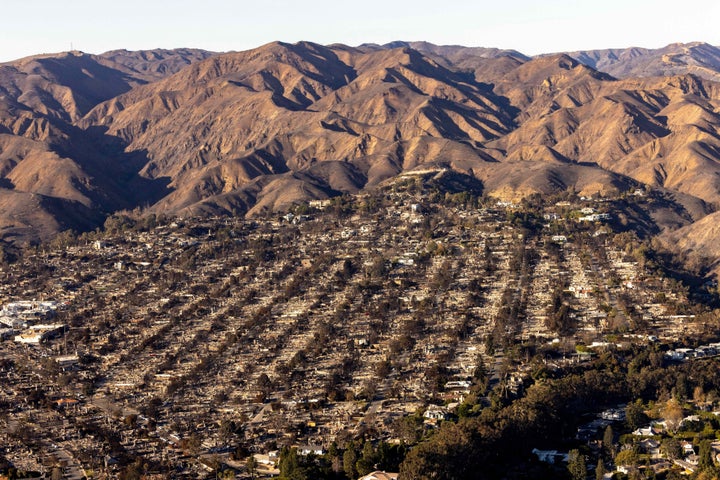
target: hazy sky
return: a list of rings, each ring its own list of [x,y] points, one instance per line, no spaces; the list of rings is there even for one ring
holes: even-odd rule
[[[720,29],[716,26],[720,13],[720,0],[679,1],[659,0],[546,0],[542,1],[520,0],[473,1],[457,0],[361,0],[350,3],[339,0],[235,0],[169,1],[147,0],[14,0],[4,2],[0,19],[0,62],[35,54],[63,51],[72,48],[92,53],[122,48],[133,50],[159,48],[194,47],[217,51],[244,50],[275,40],[290,42],[308,40],[325,44],[338,42],[353,45],[367,42],[384,43],[394,40],[425,40],[439,44],[511,48],[530,54],[600,48],[637,46],[654,48],[675,42],[703,41],[720,46]]]

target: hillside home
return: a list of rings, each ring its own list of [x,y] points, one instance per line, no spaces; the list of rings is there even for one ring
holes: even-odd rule
[[[305,456],[312,454],[317,455],[324,455],[326,452],[322,446],[316,445],[303,445],[297,448],[298,454]]]
[[[435,405],[429,405],[423,416],[427,419],[437,421],[447,420],[448,416],[446,409],[443,407]]]
[[[376,471],[359,478],[358,480],[397,480],[400,474],[396,473],[392,473],[381,471]]]

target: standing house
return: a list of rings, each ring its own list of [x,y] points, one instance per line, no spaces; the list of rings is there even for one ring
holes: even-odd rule
[[[427,419],[437,421],[442,421],[447,419],[448,415],[445,408],[435,405],[429,405],[423,416]]]
[[[359,480],[397,480],[400,474],[396,473],[392,473],[381,471],[376,471],[359,478]]]
[[[317,455],[322,455],[326,453],[322,446],[314,445],[303,445],[298,448],[298,454],[305,456],[312,454]]]

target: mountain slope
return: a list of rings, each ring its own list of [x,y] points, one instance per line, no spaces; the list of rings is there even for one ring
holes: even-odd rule
[[[619,78],[658,76],[669,76],[691,74],[710,80],[720,81],[720,48],[701,42],[695,42],[686,44],[676,43],[658,49],[634,48],[597,50],[571,52],[567,54],[589,66]]]
[[[186,215],[247,214],[286,209],[294,203],[371,188],[406,171],[444,168],[473,177],[487,194],[514,201],[535,193],[619,194],[646,185],[664,194],[646,211],[628,211],[626,217],[649,235],[689,225],[720,206],[720,90],[715,82],[693,75],[625,78],[604,73],[566,54],[529,58],[512,51],[402,42],[358,46],[273,43],[248,51],[219,54],[195,50],[117,51],[92,56],[77,52],[28,58],[0,66],[0,196],[6,209],[0,211],[0,233],[17,238],[33,233],[45,237],[65,228],[89,229],[114,211],[144,206],[155,212]],[[586,54],[600,67],[605,56]],[[19,208],[23,200],[33,208]]]
[[[174,191],[157,206],[163,209],[183,209],[211,195],[219,195],[243,188],[258,176],[323,169],[315,164],[329,162],[332,168],[345,170],[340,184],[330,175],[324,175],[320,189],[346,191],[374,184],[413,166],[438,161],[451,162],[469,157],[482,162],[483,155],[475,146],[511,131],[514,111],[499,97],[467,75],[452,71],[414,50],[405,48],[365,52],[348,48],[332,49],[309,43],[294,45],[274,43],[249,52],[227,54],[199,63],[163,81],[139,88],[96,107],[79,125],[86,128],[96,124],[108,127],[107,134],[121,138],[131,151],[147,151],[151,160],[142,171],[150,178],[169,177]],[[191,126],[179,132],[177,125]],[[337,161],[349,164],[338,168]],[[359,183],[348,184],[348,177]]]
[[[84,129],[98,124],[127,145],[127,151],[146,151],[149,160],[140,173],[150,179],[167,178],[173,191],[153,207],[160,211],[203,210],[215,205],[223,211],[255,211],[252,202],[276,208],[302,199],[295,186],[304,182],[308,198],[364,188],[409,169],[443,165],[473,175],[487,183],[489,193],[515,199],[530,194],[572,189],[588,194],[626,190],[646,172],[624,167],[625,157],[671,131],[656,117],[670,102],[652,98],[677,98],[676,92],[658,94],[645,92],[642,84],[621,83],[566,56],[513,61],[511,69],[494,71],[493,85],[479,81],[473,73],[446,67],[444,63],[406,46],[398,48],[322,46],[305,42],[295,45],[273,43],[252,51],[221,55],[199,63],[163,81],[137,88],[98,106],[79,123]],[[714,202],[716,191],[688,187],[683,191]],[[268,174],[274,178],[272,184],[255,180]],[[333,176],[322,173],[326,167],[343,173]],[[286,181],[288,195],[278,195]],[[312,175],[297,177],[304,171],[312,171]],[[262,202],[266,192],[273,201]]]
[[[177,71],[181,65],[209,56],[207,52],[182,50],[177,52],[112,52],[104,57],[75,52],[30,57],[0,65],[0,214],[1,235],[29,239],[45,238],[63,229],[89,229],[101,223],[107,214],[121,208],[132,208],[139,204],[155,201],[162,187],[158,182],[150,182],[137,176],[138,167],[145,163],[141,155],[126,155],[114,140],[95,130],[80,130],[72,124],[97,104],[130,90],[135,86]]]
[[[518,116],[518,127],[509,134],[489,144],[500,151],[504,157],[525,159],[543,157],[540,152],[551,152],[552,157],[574,163],[597,166],[646,184],[668,188],[714,203],[720,202],[720,184],[715,180],[720,173],[717,110],[720,100],[719,84],[691,76],[617,80],[594,71],[567,56],[555,56],[532,60],[506,75],[495,89],[506,96],[523,112]]]

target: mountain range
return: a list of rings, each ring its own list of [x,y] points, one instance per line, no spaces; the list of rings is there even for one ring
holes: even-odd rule
[[[583,195],[620,193],[646,187],[661,192],[663,201],[650,203],[644,211],[633,214],[646,235],[655,235],[687,251],[704,251],[717,258],[720,183],[720,48],[701,43],[674,44],[658,50],[635,48],[572,52],[530,57],[513,50],[434,45],[426,42],[399,42],[350,46],[274,42],[249,51],[222,53],[186,49],[133,52],[122,50],[93,55],[75,51],[30,57],[0,65],[0,234],[4,241],[18,243],[46,239],[65,229],[84,230],[99,226],[112,212],[136,208],[175,215],[250,215],[285,209],[294,203],[361,191],[415,169],[448,168],[481,181],[485,193],[513,202],[529,195],[572,191]]]

